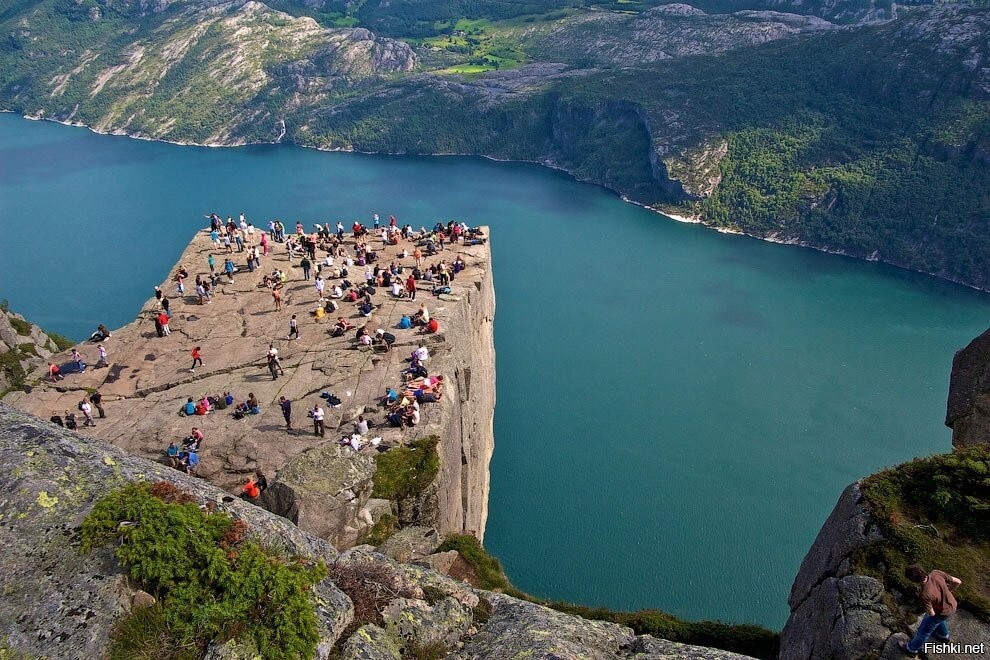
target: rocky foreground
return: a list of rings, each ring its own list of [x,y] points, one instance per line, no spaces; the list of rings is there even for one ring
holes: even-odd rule
[[[384,626],[365,624],[341,641],[341,634],[354,623],[353,602],[328,578],[314,586],[321,639],[317,657],[326,659],[333,652],[346,659],[398,659],[409,645],[439,642],[447,649],[443,657],[468,659],[535,658],[712,658],[737,659],[745,656],[636,635],[629,629],[615,624],[589,621],[496,593],[474,589],[422,566],[401,564],[363,545],[340,554],[332,545],[299,529],[287,520],[231,497],[219,488],[93,439],[60,429],[0,403],[0,458],[8,476],[0,482],[0,542],[3,546],[4,570],[0,571],[0,633],[12,649],[39,657],[94,658],[104,655],[113,623],[133,608],[148,604],[150,596],[131,587],[109,548],[82,555],[79,545],[79,526],[97,499],[130,480],[170,481],[202,503],[246,522],[251,537],[292,554],[318,559],[344,570],[372,570],[385,577],[401,592],[413,597],[394,597],[383,611]],[[232,643],[211,648],[209,658],[252,658],[252,652]]]
[[[386,290],[375,293],[373,318],[365,319],[350,302],[318,321],[311,314],[318,298],[312,279],[304,281],[298,258],[290,260],[284,245],[273,243],[275,252],[262,257],[262,268],[252,273],[245,266],[244,252],[231,255],[240,270],[230,284],[225,276],[210,304],[199,305],[192,280],[208,273],[207,256],[213,252],[218,270],[226,257],[213,247],[208,231],[198,232],[160,288],[172,301],[171,336],[158,338],[154,324],[155,297],[149,298],[133,323],[114,331],[107,342],[109,368],[95,368],[97,345],[88,341],[76,347],[89,365],[83,373],[68,373],[61,382],[49,382],[46,364],[28,375],[29,391],[10,392],[3,401],[46,420],[55,411],[75,411],[80,400],[95,390],[102,394],[107,417],[80,431],[149,460],[161,460],[170,441],[181,441],[195,425],[205,433],[198,476],[235,494],[246,477],[262,469],[274,483],[268,504],[279,513],[288,513],[304,529],[346,548],[392,508],[389,502],[370,498],[377,450],[369,445],[358,452],[338,445],[341,436],[351,434],[358,415],[364,414],[372,426],[366,439],[381,437],[381,447],[397,447],[429,435],[440,436],[441,470],[435,483],[403,510],[403,525],[418,521],[446,532],[469,532],[482,537],[487,514],[488,465],[493,447],[494,357],[492,330],[494,299],[488,245],[450,245],[426,264],[462,257],[467,268],[452,281],[452,294],[434,298],[425,284],[416,302],[392,298]],[[398,388],[411,351],[419,346],[429,347],[429,373],[446,377],[444,401],[422,406],[423,420],[416,428],[390,429],[378,404],[387,387]],[[260,400],[262,413],[235,420],[230,409],[188,418],[178,413],[186,400],[229,391],[242,402],[252,393]],[[390,353],[356,346],[354,330],[333,338],[328,332],[340,315],[359,326],[367,322],[395,334],[398,340]],[[440,322],[440,332],[430,336],[395,328],[402,315],[412,315],[422,303]],[[288,272],[281,311],[276,311],[270,290],[261,284],[263,276],[276,268]],[[405,242],[379,252],[384,267],[395,260],[411,269],[414,258],[401,259],[402,250],[414,251],[413,243]],[[326,437],[316,437],[305,412],[319,402],[326,412]],[[272,381],[265,357],[271,343],[277,348],[285,374]],[[293,402],[293,430],[287,432],[278,402],[282,395]],[[177,296],[173,274],[183,265],[190,273],[185,296]],[[297,315],[302,338],[287,340],[290,316]],[[205,365],[192,372],[190,352],[198,345]],[[342,404],[332,409],[319,395],[325,391],[340,397]],[[364,269],[356,266],[350,272],[351,281],[364,281]],[[69,362],[68,350],[51,357],[60,365]],[[327,279],[327,290],[340,280]]]

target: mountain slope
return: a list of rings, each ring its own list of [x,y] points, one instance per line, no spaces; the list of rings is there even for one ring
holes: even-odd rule
[[[568,170],[578,178],[607,186],[642,204],[696,217],[718,227],[892,263],[990,289],[990,78],[990,10],[962,5],[900,9],[898,20],[848,27],[809,17],[755,10],[716,16],[677,3],[631,13],[571,9],[570,14],[442,24],[445,37],[399,41],[358,28],[332,28],[325,25],[359,19],[318,0],[271,0],[294,16],[248,0],[39,0],[15,2],[0,12],[0,108],[118,131],[181,142],[228,144],[286,141],[326,148],[396,153],[464,153],[541,162]],[[837,0],[805,6],[807,14],[871,18],[855,0]],[[485,12],[481,4],[466,3],[459,11]],[[553,1],[534,5],[553,9],[569,3]],[[489,71],[478,75],[451,75],[457,71]]]

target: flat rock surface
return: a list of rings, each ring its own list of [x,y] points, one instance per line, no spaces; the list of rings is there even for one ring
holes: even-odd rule
[[[208,275],[207,257],[212,251],[219,271],[226,255],[212,245],[208,230],[198,232],[177,263],[189,271],[185,297],[177,297],[173,270],[161,287],[172,303],[171,336],[158,338],[150,314],[157,306],[153,297],[145,303],[136,321],[115,331],[106,344],[110,368],[87,367],[83,373],[69,374],[57,384],[49,383],[44,368],[32,373],[28,381],[38,383],[30,393],[12,392],[3,401],[45,419],[54,411],[75,410],[81,398],[94,388],[102,393],[107,416],[81,432],[106,441],[136,455],[159,461],[169,442],[182,440],[195,425],[205,432],[199,475],[230,491],[236,491],[247,475],[260,468],[270,476],[303,451],[333,442],[353,432],[353,422],[361,413],[380,426],[385,418],[376,404],[388,386],[398,387],[404,362],[419,344],[430,349],[430,374],[443,374],[444,356],[452,349],[445,341],[445,322],[453,307],[468,302],[436,299],[423,282],[416,302],[393,298],[382,288],[372,297],[376,306],[369,329],[384,328],[398,337],[391,353],[355,348],[353,330],[338,338],[329,337],[329,329],[340,315],[359,326],[367,322],[352,303],[340,303],[340,309],[318,321],[311,314],[319,299],[312,279],[304,280],[298,257],[290,260],[285,245],[271,242],[269,255],[261,257],[262,268],[252,273],[246,269],[246,252],[230,255],[239,269],[232,284],[224,277],[210,304],[200,305],[193,294],[195,275]],[[187,398],[218,395],[228,390],[241,402],[252,392],[260,399],[262,414],[235,421],[230,409],[205,416],[183,417],[178,412]],[[488,246],[449,245],[436,256],[424,258],[425,266],[462,256],[468,267],[451,282],[453,294],[475,289],[488,267]],[[440,417],[440,403],[422,406],[423,422],[414,429],[371,428],[370,437],[382,436],[385,445],[404,443],[431,432],[431,423]],[[422,335],[395,327],[403,314],[412,315],[423,301],[441,324],[438,335]],[[343,401],[337,408],[326,407],[326,438],[314,437],[306,412],[326,390]],[[379,251],[379,264],[387,267],[393,260],[406,267],[404,278],[414,264],[413,257],[399,258],[404,249],[411,255],[416,246],[407,240],[381,251],[381,241],[370,236],[368,246]],[[260,285],[263,275],[277,268],[287,272],[282,311],[275,311],[271,292]],[[264,358],[271,342],[278,350],[285,374],[273,381]],[[277,402],[281,395],[293,401],[293,431],[287,431]],[[88,365],[96,364],[96,345],[86,342],[77,346]],[[290,315],[297,314],[302,338],[287,340]],[[200,345],[205,365],[192,373],[190,351]],[[364,267],[349,267],[350,282],[364,282]],[[353,255],[354,238],[345,237],[345,250]],[[68,352],[54,356],[60,364],[69,361]],[[327,279],[327,292],[339,280]],[[349,448],[339,454],[346,461]],[[327,256],[318,250],[317,260]]]

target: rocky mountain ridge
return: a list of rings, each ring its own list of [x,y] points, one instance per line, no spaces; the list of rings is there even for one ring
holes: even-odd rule
[[[672,4],[633,12],[574,10],[561,17],[464,27],[439,40],[387,38],[355,27],[327,27],[328,5],[257,1],[133,2],[43,0],[17,3],[0,14],[0,108],[90,126],[98,130],[185,143],[232,145],[260,142],[288,142],[328,149],[386,153],[469,154],[536,162],[567,170],[579,179],[607,186],[638,203],[697,219],[721,229],[885,262],[990,289],[990,208],[977,191],[989,186],[990,87],[990,10],[963,4],[917,7],[875,5],[861,16],[862,3],[838,1],[805,5],[800,15],[777,13],[791,5],[714,2],[705,15],[695,6]],[[483,66],[457,51],[481,47]],[[508,62],[509,70],[492,70],[492,63]]]

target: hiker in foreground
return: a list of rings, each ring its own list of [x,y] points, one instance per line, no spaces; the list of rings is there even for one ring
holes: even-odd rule
[[[906,643],[899,642],[900,649],[910,657],[917,657],[918,652],[924,649],[929,638],[933,636],[940,642],[947,642],[951,639],[946,619],[957,610],[957,603],[951,589],[961,584],[961,580],[937,569],[927,573],[924,568],[917,564],[906,566],[905,577],[919,584],[919,595],[925,607],[925,613],[913,639]]]

